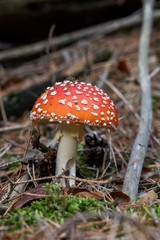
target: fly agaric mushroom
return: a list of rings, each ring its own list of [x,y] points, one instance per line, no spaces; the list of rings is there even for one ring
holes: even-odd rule
[[[30,117],[33,123],[59,123],[59,127],[56,136],[56,138],[59,143],[56,162],[56,175],[60,175],[63,171],[69,169],[70,175],[75,176],[76,170],[76,157],[77,147],[78,143],[83,140],[84,130],[84,126],[88,125],[100,127],[105,127],[109,129],[114,130],[118,127],[118,115],[113,102],[105,92],[95,86],[93,86],[89,83],[74,81],[66,80],[62,82],[57,82],[54,86],[48,87],[42,95],[38,98],[33,107],[31,113]],[[70,184],[75,184],[75,180],[70,180]],[[64,180],[62,183],[64,184]]]

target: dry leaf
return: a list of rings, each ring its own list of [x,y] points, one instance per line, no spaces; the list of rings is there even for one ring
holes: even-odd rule
[[[142,194],[142,195],[139,196],[139,199],[142,205],[146,205],[151,204],[158,198],[158,195],[152,190],[151,190],[147,192]]]
[[[120,210],[125,210],[127,208],[130,201],[130,200],[129,196],[120,191],[114,191],[116,192],[111,192],[110,194],[111,196],[114,200],[114,204],[120,208]]]
[[[43,184],[39,184],[38,186],[25,192],[24,195],[22,195],[14,205],[13,204],[12,210],[15,210],[21,207],[22,207],[28,203],[29,203],[34,200],[39,199],[41,199],[43,194],[45,197],[47,194],[47,190],[45,190],[43,186],[45,185]],[[26,196],[25,194],[26,192]],[[29,195],[30,194],[32,195]]]

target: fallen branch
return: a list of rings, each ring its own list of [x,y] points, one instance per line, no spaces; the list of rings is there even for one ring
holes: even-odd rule
[[[11,131],[21,129],[27,127],[28,127],[28,123],[26,124],[21,124],[12,126],[4,127],[0,128],[0,132]]]
[[[53,38],[51,42],[50,43],[50,50],[52,47],[52,50],[58,47],[70,44],[80,39],[89,37],[93,35],[98,36],[106,34],[111,33],[121,28],[125,28],[137,25],[141,22],[141,14],[142,13],[138,12],[127,17],[104,23],[91,27],[73,32],[62,35],[58,37]],[[48,40],[44,40],[46,41],[41,41],[36,43],[25,46],[4,51],[0,54],[0,61],[5,61],[9,59],[19,59],[17,58],[32,56],[40,53],[45,52],[46,48],[48,44]],[[154,13],[154,17],[155,19],[160,18],[160,11],[156,10]]]
[[[126,173],[123,186],[123,192],[129,196],[132,201],[136,200],[141,173],[147,149],[148,142],[151,131],[152,115],[152,103],[151,92],[150,79],[148,67],[148,60],[149,44],[152,26],[153,10],[154,0],[144,0],[144,9],[143,22],[140,40],[139,51],[139,59],[138,63],[139,71],[139,80],[141,88],[142,94],[141,112],[141,116],[138,133],[133,146]]]

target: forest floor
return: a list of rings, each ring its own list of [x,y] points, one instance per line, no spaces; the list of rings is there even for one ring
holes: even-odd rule
[[[0,127],[0,182],[0,214],[0,239],[84,239],[88,240],[99,239],[155,239],[159,240],[160,232],[160,122],[160,74],[155,73],[159,72],[160,52],[159,28],[154,28],[151,40],[149,60],[150,72],[152,76],[152,90],[153,118],[152,129],[141,177],[137,201],[131,203],[128,196],[121,192],[127,164],[138,129],[141,103],[141,93],[138,78],[137,58],[138,54],[140,29],[136,28],[128,30],[122,30],[108,36],[101,36],[85,40],[81,40],[68,47],[60,49],[55,52],[35,60],[19,63],[18,66],[4,67],[3,72],[4,80],[1,86],[1,92],[5,99],[8,95],[22,91],[28,91],[28,88],[49,80],[53,83],[59,79],[63,80],[67,76],[74,76],[80,81],[89,82],[103,89],[113,100],[118,111],[119,119],[119,128],[114,132],[110,134],[106,128],[96,128],[87,126],[85,130],[86,134],[85,143],[79,144],[77,156],[77,178],[75,187],[69,187],[66,174],[66,187],[62,187],[58,184],[59,180],[54,177],[56,150],[57,146],[53,140],[57,126],[49,125],[40,127],[41,142],[46,146],[51,145],[44,154],[35,130],[31,133],[31,125],[29,117],[30,111],[26,110],[20,117],[13,116],[6,120],[4,111]],[[87,136],[94,141],[92,147],[87,141]],[[32,147],[35,142],[40,150]],[[17,185],[18,181],[23,183]]]

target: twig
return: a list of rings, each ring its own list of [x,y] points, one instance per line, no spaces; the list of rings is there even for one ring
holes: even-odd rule
[[[50,48],[52,45],[52,39],[53,33],[55,29],[55,24],[53,24],[50,29],[48,37],[48,45],[46,47],[46,53],[49,54],[50,52]]]
[[[150,77],[151,79],[155,77],[160,71],[160,67],[155,68],[150,74]]]
[[[4,127],[0,128],[0,132],[10,131],[15,130],[21,129],[26,127],[29,125],[27,124],[18,124],[20,125],[16,125],[8,127]]]
[[[139,60],[138,64],[139,70],[139,78],[142,94],[141,112],[141,116],[138,133],[133,146],[126,173],[123,186],[123,192],[129,196],[132,201],[136,200],[141,173],[145,156],[147,149],[148,142],[151,130],[152,116],[152,107],[150,79],[148,67],[148,60],[149,44],[152,26],[154,0],[144,0],[143,9],[144,7],[143,21],[139,49]]]
[[[31,179],[26,181],[14,182],[12,182],[13,186],[14,184],[16,185],[21,184],[28,183],[36,181],[40,181],[52,179],[73,179],[79,182],[88,183],[103,184],[104,184],[108,183],[113,180],[110,179],[109,181],[109,179],[105,180],[96,180],[84,179],[76,177],[61,175],[62,176],[48,176],[40,178]]]
[[[20,184],[14,187],[14,188],[10,195],[10,198],[12,198],[18,194],[22,193],[25,189],[27,183],[22,183],[24,184]],[[23,181],[27,181],[29,178],[28,172],[27,172],[19,178],[17,182]]]
[[[1,91],[1,86],[0,89],[0,107],[2,118],[5,125],[8,121],[7,116],[5,109],[4,104],[4,103]]]
[[[63,36],[56,37],[51,41],[50,46],[52,49],[58,47],[73,43],[74,42],[83,38],[85,38],[89,37],[93,35],[98,36],[106,34],[111,33],[121,28],[125,28],[137,25],[141,22],[141,13],[138,12],[127,17],[104,23],[91,27],[81,30],[76,31],[71,33],[62,35]],[[15,59],[23,57],[31,56],[45,51],[47,44],[48,40],[44,40],[46,41],[43,41],[32,44],[22,47],[4,51],[0,54],[0,61],[5,61],[8,59]],[[159,10],[155,10],[154,14],[154,18],[156,19],[160,18],[160,12]]]
[[[106,70],[100,77],[100,81],[101,85],[104,84],[111,88],[117,95],[128,107],[134,114],[137,119],[140,120],[140,118],[138,114],[136,113],[134,108],[130,103],[118,89],[118,88],[115,87],[110,81],[106,81],[106,78],[108,74]]]

